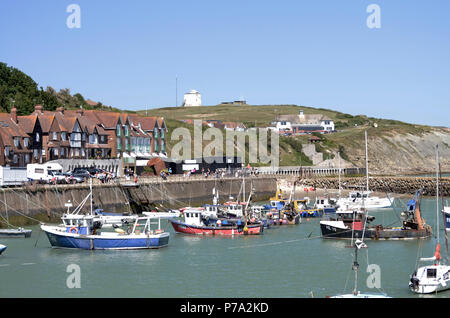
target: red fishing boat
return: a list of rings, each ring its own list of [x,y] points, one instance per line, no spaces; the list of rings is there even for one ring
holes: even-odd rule
[[[176,232],[180,233],[200,235],[217,235],[224,236],[247,235],[258,235],[263,233],[264,223],[258,221],[254,223],[250,222],[246,222],[240,218],[219,218],[210,213],[206,215],[202,210],[193,208],[195,209],[186,209],[183,211],[184,217],[183,215],[184,220],[182,221],[175,219],[171,219],[169,220]]]

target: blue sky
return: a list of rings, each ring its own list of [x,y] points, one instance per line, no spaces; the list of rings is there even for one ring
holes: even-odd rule
[[[182,101],[184,93],[192,89],[200,90],[204,105],[213,105],[243,97],[251,104],[293,104],[327,108],[353,114],[364,114],[422,124],[450,126],[450,0],[419,1],[343,0],[289,1],[239,0],[147,1],[59,0],[48,1],[0,0],[0,60],[25,72],[43,87],[50,86],[56,89],[67,88],[88,98],[125,109],[140,109],[175,106],[175,78],[178,77],[178,104]],[[381,10],[381,29],[371,29],[366,26],[366,7],[371,4],[378,4]],[[65,10],[69,4],[78,4],[81,9],[81,29],[69,29],[65,23],[69,15]]]

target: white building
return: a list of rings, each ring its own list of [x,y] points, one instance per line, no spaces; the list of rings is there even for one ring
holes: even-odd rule
[[[293,133],[309,132],[316,131],[329,132],[333,132],[335,129],[334,121],[327,117],[323,115],[317,114],[313,114],[305,115],[301,110],[298,115],[280,115],[277,119],[273,124],[278,131],[290,131]]]
[[[196,90],[192,90],[188,93],[184,94],[184,98],[183,105],[185,107],[189,107],[202,106],[201,98],[201,94],[197,91]]]

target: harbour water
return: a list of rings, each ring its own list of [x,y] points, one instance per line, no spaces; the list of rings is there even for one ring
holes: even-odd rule
[[[32,237],[27,239],[0,239],[0,243],[7,245],[8,249],[0,257],[0,298],[52,297],[75,298],[81,297],[184,298],[307,298],[312,296],[319,298],[352,291],[354,282],[352,268],[354,249],[347,247],[350,242],[320,238],[319,219],[302,219],[301,225],[269,228],[265,230],[263,235],[230,238],[220,237],[201,237],[176,234],[168,223],[164,223],[164,228],[170,230],[171,236],[168,247],[158,250],[122,251],[93,251],[52,249],[44,232],[34,225]],[[376,264],[380,267],[381,290],[390,296],[398,298],[423,297],[450,297],[450,291],[430,296],[417,296],[408,290],[409,275],[414,271],[418,257],[434,255],[435,237],[427,240],[367,241],[368,248],[359,253],[358,289],[362,292],[379,292],[369,288],[367,264]],[[435,234],[436,201],[432,198],[422,199],[422,211],[427,223],[431,225]],[[399,220],[391,208],[372,212],[376,219],[373,223],[387,225]],[[73,272],[67,270],[72,263],[80,267],[80,288],[69,288],[67,282]],[[406,203],[406,198],[396,203],[398,207]],[[441,254],[445,256],[445,243]]]

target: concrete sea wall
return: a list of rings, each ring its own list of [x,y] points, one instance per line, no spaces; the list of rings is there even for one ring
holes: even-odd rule
[[[213,188],[219,193],[219,201],[223,202],[229,200],[230,195],[236,198],[243,192],[242,178],[211,179],[195,178],[170,180],[162,182],[160,178],[148,180],[140,180],[137,185],[130,181],[119,184],[93,184],[93,207],[102,207],[105,211],[114,212],[135,211],[133,212],[147,211],[155,209],[161,211],[171,208],[208,203],[212,204]],[[18,188],[8,188],[0,190],[0,221],[3,226],[7,215],[12,224],[19,219],[21,224],[25,224],[22,219],[48,221],[49,219],[57,221],[60,216],[67,211],[66,203],[71,202],[73,206],[71,210],[77,206],[90,193],[90,187],[88,183],[75,185],[37,185]],[[247,198],[252,186],[254,191],[254,200],[264,200],[273,195],[276,188],[276,179],[272,177],[259,177],[245,182],[245,192]],[[84,211],[90,211],[90,199],[84,204]]]

